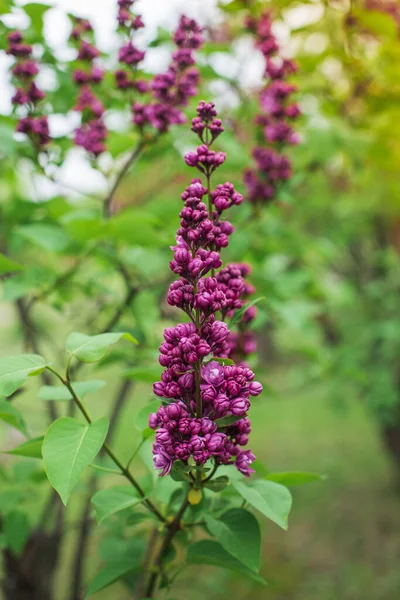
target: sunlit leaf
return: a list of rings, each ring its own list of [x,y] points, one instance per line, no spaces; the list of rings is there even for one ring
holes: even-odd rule
[[[23,384],[27,377],[36,375],[43,371],[48,364],[43,357],[35,354],[25,354],[27,355],[9,356],[11,357],[0,358],[0,395],[6,396],[10,395]]]
[[[110,345],[112,345],[123,339],[127,340],[133,343],[137,343],[134,337],[130,334],[125,332],[113,333],[107,333],[91,336],[74,332],[69,335],[66,341],[65,348],[69,353],[82,362],[97,362],[106,356]]]
[[[90,424],[84,424],[70,417],[63,417],[56,420],[50,427],[45,434],[42,451],[46,473],[51,484],[59,494],[64,504],[68,502],[72,490],[78,482],[83,471],[93,460],[101,449],[107,434],[109,423],[108,419],[104,417]]]

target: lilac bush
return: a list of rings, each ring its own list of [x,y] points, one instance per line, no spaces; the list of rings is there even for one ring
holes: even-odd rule
[[[74,59],[67,64],[53,57],[43,37],[40,45],[24,43],[34,40],[32,32],[9,31],[7,52],[16,59],[11,71],[16,88],[13,98],[18,131],[26,134],[30,144],[20,144],[22,158],[29,157],[35,173],[57,183],[57,171],[73,144],[84,149],[97,169],[112,159],[110,188],[97,208],[80,193],[77,201],[64,198],[38,203],[28,213],[24,201],[15,244],[4,241],[5,268],[24,268],[6,257],[10,248],[42,243],[52,259],[58,252],[65,263],[42,283],[15,300],[27,354],[0,359],[0,390],[7,423],[10,415],[27,440],[10,452],[18,456],[40,460],[52,489],[40,508],[39,539],[33,562],[28,551],[36,542],[36,529],[27,530],[20,550],[28,549],[14,560],[12,545],[4,553],[14,561],[5,585],[20,595],[25,583],[22,573],[34,574],[34,600],[50,600],[59,552],[67,526],[64,508],[87,467],[93,470],[81,490],[85,495],[78,517],[72,557],[69,600],[81,600],[120,579],[128,583],[136,598],[151,598],[171,586],[183,565],[210,564],[231,569],[261,584],[261,530],[250,506],[285,529],[292,501],[288,490],[274,480],[248,447],[251,430],[249,415],[251,400],[263,391],[250,366],[257,343],[250,328],[257,312],[251,299],[255,290],[248,281],[252,268],[244,263],[223,264],[221,256],[235,230],[225,212],[241,205],[244,199],[231,182],[213,182],[214,173],[226,162],[226,154],[215,147],[224,129],[213,102],[200,101],[190,127],[199,140],[197,148],[184,154],[185,165],[198,173],[181,195],[183,206],[169,270],[177,276],[168,288],[167,303],[178,314],[184,312],[184,321],[166,329],[158,356],[163,372],[152,388],[157,399],[138,412],[135,427],[138,431],[129,459],[114,450],[115,425],[135,382],[154,380],[153,354],[146,331],[142,336],[142,316],[134,314],[146,292],[169,282],[168,269],[157,278],[139,273],[140,240],[150,233],[149,250],[156,234],[158,243],[160,221],[142,205],[114,218],[113,198],[121,182],[142,151],[175,126],[186,122],[185,110],[201,82],[196,53],[204,43],[204,31],[194,19],[182,15],[173,36],[175,47],[167,71],[150,77],[143,68],[145,53],[136,34],[145,24],[134,8],[134,0],[117,0],[117,29],[121,42],[113,64],[96,46],[93,28],[87,19],[73,18],[69,41],[75,50]],[[100,294],[89,316],[77,301],[72,308],[93,335],[71,332],[63,346],[69,357],[60,371],[60,355],[48,360],[41,355],[45,337],[32,312],[39,302],[58,307],[60,316],[69,308],[74,286],[84,293],[89,287]],[[108,417],[94,418],[83,400],[86,394],[95,392],[106,383],[100,379],[77,381],[83,364],[103,361],[111,346],[122,340],[138,344],[138,352],[120,352],[123,370]],[[39,376],[42,385],[38,396],[47,402],[49,424],[44,434],[31,439],[22,417],[11,401],[28,382],[28,376]],[[84,580],[94,513],[102,529],[100,536],[111,549],[105,564],[87,587]],[[67,115],[72,108],[81,116],[79,128],[62,136],[50,135],[47,114]],[[35,55],[56,77],[59,87],[44,94],[35,83],[39,68]],[[125,141],[107,119],[107,110],[119,110],[131,128]],[[151,470],[150,477],[135,467],[140,457]],[[54,556],[53,565],[41,564],[41,556]],[[118,303],[114,302],[122,284],[125,293]],[[117,331],[124,317],[129,331]],[[132,536],[129,528],[139,525],[139,536]],[[114,479],[100,479],[98,471],[108,474]],[[103,272],[112,289],[104,289]],[[66,411],[60,406],[61,400],[70,403]],[[18,519],[28,517],[17,507]],[[175,557],[174,545],[182,547]],[[96,160],[107,152],[107,160]]]

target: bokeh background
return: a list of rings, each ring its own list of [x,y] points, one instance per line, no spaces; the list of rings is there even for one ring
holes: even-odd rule
[[[214,568],[190,567],[178,578],[172,598],[252,600],[394,600],[400,596],[400,479],[400,314],[399,307],[400,195],[399,188],[400,136],[400,10],[396,0],[274,0],[270,2],[195,0],[138,0],[136,7],[147,25],[140,38],[142,46],[150,45],[144,68],[151,74],[165,70],[171,50],[166,33],[174,28],[181,12],[197,18],[208,30],[208,41],[199,58],[202,81],[200,97],[216,101],[227,130],[218,142],[229,158],[221,170],[221,180],[230,180],[243,192],[242,171],[251,163],[257,90],[261,84],[263,65],[243,22],[253,3],[273,10],[275,31],[287,56],[296,58],[300,68],[294,79],[303,113],[299,126],[302,142],[291,150],[294,174],[275,202],[252,220],[250,208],[244,204],[231,218],[238,230],[225,258],[253,264],[252,280],[260,297],[257,331],[260,353],[252,361],[266,389],[252,407],[252,450],[271,471],[311,471],[325,476],[325,480],[293,488],[294,502],[288,533],[268,522],[264,533],[262,574],[270,584],[266,589]],[[107,123],[112,131],[111,148],[95,168],[82,150],[68,146],[54,181],[42,175],[20,150],[20,140],[14,135],[8,57],[0,53],[0,168],[1,238],[10,240],[10,255],[29,268],[26,273],[4,279],[1,305],[1,355],[19,354],[29,342],[18,318],[18,299],[39,294],[103,235],[94,215],[108,185],[106,176],[133,141],[129,121],[121,107],[108,106]],[[119,418],[116,446],[127,457],[131,452],[135,417],[151,396],[151,381],[163,328],[176,318],[166,305],[169,251],[177,227],[181,193],[192,175],[181,156],[196,143],[188,127],[177,127],[142,157],[118,191],[116,205],[121,211],[113,230],[118,250],[140,290],[122,318],[120,327],[133,332],[142,344],[129,355],[128,363],[147,367],[146,376],[132,379],[128,399]],[[89,253],[86,264],[34,306],[33,320],[43,353],[57,356],[69,331],[87,331],[92,313],[100,308],[99,332],[123,297],[124,289],[107,257]],[[59,61],[71,60],[67,42],[70,27],[67,11],[92,20],[99,49],[112,56],[119,44],[115,32],[116,3],[112,0],[59,0],[43,14],[43,37]],[[12,472],[13,481],[3,478],[0,505],[13,485],[25,486],[22,500],[34,522],[48,488],[33,492],[33,478],[41,474],[35,461],[3,457],[0,468]],[[76,523],[87,491],[83,482],[66,514],[68,523],[58,570],[54,600],[69,599],[68,580],[75,549]],[[121,368],[110,359],[99,368],[86,367],[85,377],[105,378],[107,386],[88,400],[92,413],[103,416],[121,382]],[[45,428],[46,414],[34,383],[14,400],[36,436]],[[77,114],[60,106],[50,116],[52,131],[63,141],[77,125]],[[30,21],[23,11],[4,0],[0,19],[8,27],[27,27]],[[54,240],[47,243],[23,230],[24,225],[41,221],[58,227]],[[101,534],[97,530],[88,549],[87,576],[97,572]],[[130,599],[128,587],[118,584],[98,594],[98,599]],[[50,68],[42,70],[41,82],[51,98],[60,84]],[[11,448],[21,439],[15,430],[1,426],[1,447]],[[73,106],[74,85],[63,82],[63,98]],[[189,118],[194,114],[195,100],[187,110]],[[67,242],[60,245],[60,228]]]

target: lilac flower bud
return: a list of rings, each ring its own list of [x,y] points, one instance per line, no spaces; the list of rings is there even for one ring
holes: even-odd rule
[[[139,50],[135,47],[131,41],[120,48],[119,54],[119,61],[126,64],[131,66],[135,66],[142,61],[145,55],[145,52]]]
[[[25,104],[29,102],[29,98],[26,92],[21,88],[17,88],[17,89],[14,95],[11,100],[13,104],[21,105]]]
[[[202,379],[207,383],[214,386],[218,386],[221,385],[224,379],[224,375],[222,366],[216,361],[210,361],[202,370]]]
[[[214,433],[212,434],[208,434],[205,436],[206,444],[207,449],[214,455],[219,453],[223,451],[227,438],[225,434],[219,433]]]
[[[175,454],[177,459],[185,461],[189,458],[192,452],[191,444],[190,444],[186,442],[180,442],[176,444],[175,449]]]
[[[23,38],[23,37],[22,33],[18,30],[16,30],[11,32],[10,32],[7,37],[9,43],[12,44],[16,44],[22,42]]]
[[[30,84],[27,94],[28,97],[28,101],[33,102],[31,103],[35,104],[44,98],[45,96],[44,92],[38,88],[34,82],[32,81]]]
[[[185,163],[192,167],[196,166],[198,164],[199,160],[197,153],[193,151],[188,151],[184,156]]]
[[[168,405],[166,409],[166,411],[168,418],[173,419],[179,419],[181,417],[182,413],[181,407],[177,404],[173,403],[169,405]]]
[[[26,60],[22,62],[18,62],[12,69],[12,72],[15,77],[22,79],[27,78],[25,79],[31,78],[38,74],[39,68],[36,62],[32,60]]]
[[[194,382],[194,374],[192,373],[185,373],[185,374],[180,377],[179,377],[178,381],[180,386],[185,389],[190,390],[192,389]]]
[[[171,441],[171,435],[169,431],[167,429],[163,428],[159,428],[156,433],[156,441],[163,444],[168,443]]]
[[[227,413],[230,409],[230,401],[227,395],[222,393],[219,393],[215,398],[213,404],[216,411],[219,415],[223,415]]]
[[[239,471],[247,477],[250,477],[251,474],[255,472],[254,470],[249,467],[256,458],[254,454],[249,450],[244,451],[240,451],[237,456],[235,461],[235,465]]]
[[[157,413],[151,413],[149,416],[149,427],[156,430],[160,423],[159,417],[158,417]]]
[[[249,384],[249,390],[251,395],[253,396],[257,396],[261,394],[263,389],[262,385],[258,382],[254,381]]]
[[[94,46],[88,42],[84,40],[82,40],[79,47],[78,52],[78,60],[89,61],[90,63],[93,59],[98,57],[100,53],[98,49]]]
[[[238,397],[233,400],[230,404],[230,410],[234,416],[244,416],[249,409],[250,407],[250,403],[248,399],[242,397]]]
[[[172,467],[173,461],[164,448],[161,444],[155,443],[153,446],[153,459],[154,465],[156,470],[161,470],[160,476],[162,476],[170,473]]]
[[[209,418],[206,417],[201,419],[201,432],[203,435],[216,433],[217,427],[217,426],[215,422],[214,422]]]

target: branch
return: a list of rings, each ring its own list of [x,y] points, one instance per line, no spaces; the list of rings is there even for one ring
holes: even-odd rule
[[[181,528],[181,520],[189,504],[188,496],[187,494],[179,510],[172,521],[167,527],[167,532],[160,549],[155,559],[154,564],[156,568],[151,574],[146,590],[145,598],[154,598],[154,593],[159,575],[162,571],[164,558],[168,551],[175,536]]]
[[[145,138],[141,138],[135,148],[129,156],[122,168],[119,172],[108,194],[104,200],[104,217],[108,219],[111,215],[111,211],[112,203],[115,193],[117,189],[129,170],[132,165],[138,157],[142,151],[146,144]]]
[[[29,307],[25,305],[23,298],[16,299],[15,305],[22,325],[24,337],[24,343],[26,347],[31,348],[34,353],[40,355],[40,350],[37,341],[35,327],[30,316]],[[54,400],[46,403],[47,408],[50,420],[53,421],[58,418],[58,412]],[[42,371],[40,375],[43,385],[51,385],[51,378],[46,371]]]
[[[153,503],[146,496],[145,492],[136,480],[130,470],[126,468],[122,462],[117,456],[107,442],[104,442],[103,446],[104,450],[120,470],[125,477],[134,487],[143,500],[145,506],[164,524],[166,520]],[[74,402],[81,412],[88,423],[92,424],[92,419],[89,413],[77,395],[69,380],[66,379],[51,367],[47,366],[46,368],[54,374],[63,384],[69,391]]]

